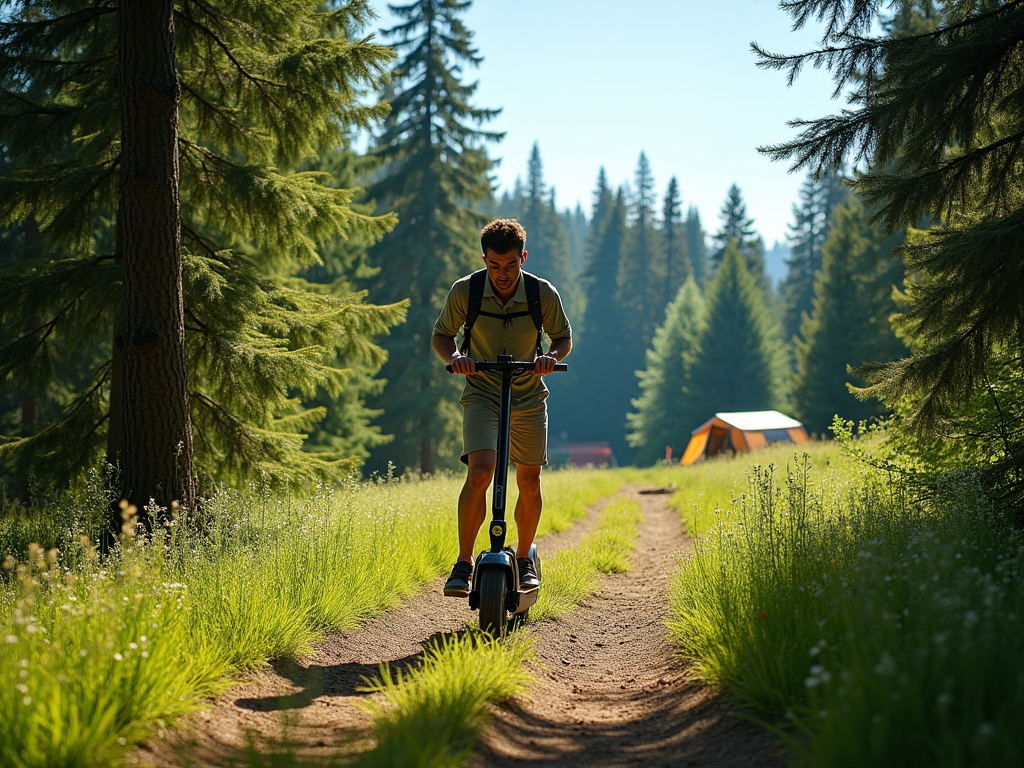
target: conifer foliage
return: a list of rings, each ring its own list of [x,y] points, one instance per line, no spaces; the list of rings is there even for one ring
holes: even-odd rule
[[[841,178],[835,175],[829,175],[819,178],[809,175],[800,189],[799,203],[793,206],[794,222],[790,227],[789,240],[791,248],[790,256],[787,260],[787,274],[782,285],[784,307],[783,336],[788,340],[799,333],[802,315],[811,313],[814,294],[815,273],[821,269],[823,257],[822,250],[830,229],[832,212],[846,194]]]
[[[627,452],[624,424],[635,382],[633,370],[623,363],[623,355],[630,340],[626,332],[622,309],[618,302],[616,278],[626,232],[626,205],[623,190],[611,193],[602,168],[595,193],[588,261],[584,279],[587,289],[587,301],[581,332],[575,341],[566,389],[575,393],[552,416],[553,433],[557,434],[564,429],[575,440],[609,441],[616,456],[621,460]]]
[[[754,219],[748,215],[746,204],[739,188],[736,184],[731,184],[720,212],[722,226],[714,236],[715,247],[710,256],[712,270],[716,270],[721,263],[728,247],[735,240],[739,250],[747,262],[747,269],[755,278],[760,286],[764,282],[764,263],[763,244],[754,227]]]
[[[623,310],[626,329],[630,335],[632,344],[627,350],[636,350],[635,356],[630,358],[635,370],[643,366],[643,351],[649,345],[661,317],[664,298],[662,287],[664,276],[663,254],[660,233],[656,230],[654,177],[647,155],[641,151],[634,177],[636,186],[629,207],[629,225],[622,248],[618,272],[618,301]]]
[[[431,331],[450,286],[460,277],[480,267],[479,232],[486,219],[472,208],[492,197],[488,174],[492,166],[484,145],[501,137],[479,127],[499,114],[497,110],[479,109],[470,104],[477,85],[460,82],[459,75],[463,66],[476,66],[481,60],[471,43],[472,35],[460,18],[470,4],[467,0],[420,0],[390,8],[402,22],[386,32],[400,56],[393,73],[392,111],[372,153],[382,164],[379,177],[368,190],[382,210],[396,210],[400,220],[394,231],[370,252],[371,263],[381,271],[372,282],[373,298],[392,302],[410,298],[408,322],[384,342],[390,357],[382,372],[389,382],[379,403],[385,409],[380,423],[385,431],[395,435],[394,443],[374,453],[374,468],[384,469],[389,461],[400,467],[418,467],[421,472],[433,473],[439,457],[450,463],[458,457],[461,415],[458,403],[460,380],[447,374],[430,348]]]
[[[1024,157],[1024,115],[1019,98],[1024,82],[1020,59],[1024,36],[1024,5],[1015,0],[981,3],[956,0],[938,5],[927,24],[877,24],[888,4],[829,0],[804,0],[786,5],[798,26],[812,18],[827,19],[820,49],[799,55],[776,55],[756,47],[762,67],[786,71],[791,83],[805,64],[830,68],[839,91],[851,86],[853,107],[838,114],[795,124],[803,130],[793,141],[763,149],[774,159],[793,159],[793,167],[825,172],[867,159],[872,167],[855,185],[888,233],[917,225],[925,215],[942,224],[909,239],[902,253],[909,271],[918,275],[907,289],[908,306],[896,323],[913,348],[911,357],[862,369],[870,385],[864,392],[894,403],[906,397],[914,400],[908,421],[925,428],[963,403],[984,380],[985,365],[1003,348],[1019,354],[1024,336],[1024,261],[1019,254],[1024,239],[1024,192],[1017,180]]]
[[[764,303],[763,293],[747,268],[746,260],[740,252],[738,242],[734,240],[728,247],[706,294],[707,322],[699,341],[688,380],[689,398],[695,412],[709,417],[718,411],[738,411],[782,408],[785,400],[785,364],[777,332]]]
[[[579,296],[570,259],[569,236],[566,228],[555,207],[554,191],[548,189],[543,177],[543,167],[538,144],[534,143],[528,162],[527,177],[521,202],[522,209],[518,217],[527,232],[528,270],[552,282],[563,297],[567,314],[571,321],[580,305]]]
[[[863,207],[853,198],[836,209],[834,226],[823,248],[823,266],[815,276],[813,312],[804,317],[799,338],[795,339],[797,370],[793,387],[793,401],[796,414],[811,432],[824,436],[836,415],[857,421],[882,414],[883,409],[877,401],[860,402],[850,392],[847,385],[863,386],[863,380],[847,371],[849,366],[858,366],[866,362],[885,362],[898,358],[904,350],[889,325],[889,317],[897,310],[892,296],[893,288],[902,282],[902,263],[889,254],[900,238],[883,238],[867,223]]]
[[[320,412],[303,408],[296,395],[311,396],[319,385],[337,393],[348,373],[329,362],[338,353],[379,362],[384,353],[369,340],[399,320],[403,308],[368,306],[361,295],[332,296],[316,293],[292,276],[304,265],[318,261],[317,242],[358,230],[376,238],[392,224],[390,217],[370,218],[351,208],[351,191],[329,187],[325,174],[294,170],[322,147],[339,144],[345,130],[384,113],[355,99],[356,90],[381,84],[389,51],[355,35],[369,17],[364,1],[327,8],[303,0],[239,3],[177,1],[160,24],[169,29],[173,12],[173,38],[131,40],[135,46],[159,45],[177,66],[156,90],[152,81],[141,88],[164,105],[159,130],[177,130],[163,163],[179,163],[180,224],[168,207],[159,231],[175,239],[180,225],[180,293],[175,297],[174,274],[164,271],[152,286],[133,278],[132,258],[151,258],[154,244],[132,239],[154,237],[156,222],[125,207],[125,195],[150,196],[147,179],[154,176],[152,147],[133,160],[125,120],[152,120],[157,112],[133,106],[126,94],[137,65],[117,44],[129,20],[118,5],[67,0],[43,5],[27,2],[6,4],[0,31],[0,139],[0,225],[36,228],[48,256],[33,270],[13,252],[3,257],[0,302],[4,346],[0,353],[0,387],[9,392],[48,393],[58,401],[42,403],[49,421],[0,445],[0,462],[61,486],[94,461],[106,441],[109,459],[129,465],[139,451],[129,436],[146,426],[130,421],[133,399],[160,397],[148,371],[133,364],[131,350],[182,342],[187,354],[187,410],[200,475],[232,480],[331,477],[352,470],[352,461],[336,455],[309,456],[300,450],[304,433]],[[158,325],[138,306],[139,290],[165,292],[162,301],[183,311],[181,331]],[[179,424],[168,431],[158,459],[168,466],[189,447]],[[177,490],[130,478],[133,501],[147,493],[166,503]],[[150,250],[133,254],[133,241]],[[65,373],[73,359],[77,373]]]
[[[682,284],[694,273],[687,249],[688,245],[684,223],[681,219],[681,201],[678,180],[674,175],[670,181],[663,200],[661,228],[664,251],[664,276],[661,303],[667,306],[676,296]]]
[[[706,236],[701,223],[699,212],[695,206],[691,205],[688,210],[685,225],[687,251],[691,264],[694,277],[698,284],[702,286],[710,279],[708,274],[709,268],[706,249]]]
[[[630,429],[629,442],[635,449],[635,461],[641,465],[653,464],[662,457],[666,446],[672,447],[676,456],[680,455],[691,432],[707,415],[694,410],[686,380],[705,321],[704,299],[692,276],[679,289],[676,296],[666,309],[664,323],[657,329],[651,348],[646,351],[646,369],[638,372],[642,396],[633,400],[634,412],[628,415]]]

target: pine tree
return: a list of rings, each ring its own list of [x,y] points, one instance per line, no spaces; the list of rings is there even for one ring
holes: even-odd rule
[[[587,219],[581,205],[578,202],[574,210],[566,209],[559,214],[568,236],[570,266],[575,277],[581,274],[585,267],[585,247],[589,231]]]
[[[385,301],[411,298],[407,323],[383,342],[390,358],[381,373],[389,383],[376,402],[384,411],[379,423],[385,432],[396,435],[394,443],[374,452],[369,467],[383,471],[391,461],[400,468],[417,467],[422,473],[433,473],[439,459],[454,467],[460,448],[459,392],[462,382],[446,373],[431,349],[429,338],[448,289],[457,279],[480,266],[479,230],[486,220],[471,207],[491,199],[491,186],[488,175],[493,164],[483,146],[501,136],[478,128],[499,112],[470,106],[477,85],[460,82],[461,66],[477,66],[481,60],[471,43],[472,34],[459,17],[470,7],[466,0],[419,0],[390,9],[402,22],[386,32],[401,57],[394,69],[392,111],[372,153],[383,164],[378,178],[368,189],[382,210],[396,210],[400,220],[394,231],[371,250],[370,259],[381,272],[371,283],[373,298]]]
[[[935,222],[926,233],[912,237],[901,250],[907,269],[916,277],[907,290],[907,309],[896,320],[901,335],[911,343],[911,356],[891,363],[864,367],[860,372],[870,384],[862,393],[894,404],[905,399],[915,404],[906,417],[915,427],[926,428],[964,403],[983,382],[986,365],[998,353],[1019,354],[1024,346],[1024,261],[1018,256],[1024,233],[1024,192],[1014,180],[1024,159],[1024,117],[1016,97],[1024,83],[1018,61],[1024,37],[1024,7],[1015,2],[972,3],[964,0],[924,4],[928,12],[912,23],[902,17],[879,26],[888,4],[858,3],[851,7],[842,0],[819,0],[795,4],[789,9],[798,24],[813,16],[827,19],[820,50],[793,56],[774,55],[758,48],[762,67],[787,71],[791,83],[805,63],[830,68],[839,91],[851,86],[850,110],[802,123],[803,130],[794,140],[762,150],[775,159],[793,158],[793,168],[807,168],[818,173],[840,169],[849,159],[870,161],[870,169],[854,184],[886,234],[919,225],[924,216]],[[901,10],[912,18],[919,4],[906,3]]]
[[[518,219],[522,214],[523,206],[524,190],[521,178],[517,176],[512,191],[505,190],[499,200],[496,212],[498,218],[514,218]]]
[[[793,384],[793,401],[796,414],[813,433],[825,435],[835,415],[857,421],[882,414],[883,410],[878,402],[860,402],[848,391],[847,383],[862,386],[864,381],[847,372],[847,367],[869,362],[884,362],[897,358],[904,349],[888,325],[888,317],[897,309],[892,297],[892,287],[902,279],[900,261],[890,258],[890,251],[896,243],[893,238],[883,238],[866,223],[866,214],[855,199],[836,208],[834,226],[824,246],[824,266],[816,273],[812,314],[804,316],[800,338],[796,339],[797,372]]]
[[[633,371],[620,363],[629,339],[624,330],[622,309],[617,300],[617,275],[626,227],[626,202],[621,189],[611,198],[602,170],[595,198],[592,232],[600,232],[593,239],[594,247],[584,276],[587,287],[587,309],[582,322],[584,330],[574,344],[566,390],[573,393],[572,398],[551,411],[552,434],[567,432],[571,440],[608,441],[618,459],[622,462],[628,451],[625,435],[626,414],[636,386]]]
[[[631,342],[625,347],[626,364],[636,370],[643,366],[643,352],[649,345],[663,309],[661,303],[664,274],[664,257],[659,235],[655,226],[655,200],[653,175],[646,155],[641,151],[635,176],[636,190],[629,205],[629,225],[621,254],[618,272],[618,303],[622,308],[626,331]]]
[[[382,394],[385,381],[376,377],[383,363],[336,355],[333,366],[349,371],[345,386],[334,394],[319,386],[314,398],[302,400],[305,408],[323,410],[323,418],[310,428],[308,438],[302,445],[305,451],[351,457],[363,461],[369,457],[371,449],[391,443],[393,436],[384,434],[374,422],[382,414],[382,410],[367,408],[366,399]],[[356,291],[356,285],[374,277],[380,272],[369,265],[368,255],[373,239],[357,232],[346,238],[333,238],[319,248],[321,263],[310,265],[300,274],[312,290],[338,297],[349,295]],[[348,188],[356,185],[359,178],[371,175],[376,169],[372,158],[358,155],[346,145],[324,153],[310,169],[330,174],[332,187]],[[364,202],[352,207],[363,214],[372,213],[373,204]]]
[[[580,296],[570,262],[568,233],[556,209],[553,190],[548,189],[543,178],[543,167],[538,145],[534,143],[528,163],[527,179],[524,187],[523,208],[519,220],[526,230],[528,258],[525,269],[552,282],[560,292],[570,323],[580,307]]]
[[[667,306],[676,296],[680,287],[693,274],[692,266],[687,249],[687,238],[681,218],[681,203],[677,178],[673,176],[670,181],[663,201],[661,229],[664,252],[664,269],[663,292],[661,300],[662,306]]]
[[[688,210],[685,226],[687,248],[686,249],[690,259],[693,274],[698,285],[704,286],[710,280],[706,243],[706,234],[703,229],[700,219],[699,212],[695,206],[691,205]]]
[[[781,289],[784,307],[783,338],[789,339],[799,334],[802,315],[811,313],[814,291],[815,273],[822,267],[822,249],[831,226],[831,213],[846,195],[841,178],[833,174],[818,178],[808,175],[801,188],[799,204],[793,206],[794,221],[789,231],[790,256],[787,260],[787,274]]]
[[[369,18],[365,3],[353,2],[326,13],[316,3],[293,1],[239,4],[178,2],[173,11],[175,70],[154,90],[152,82],[140,86],[143,99],[177,100],[176,148],[162,160],[165,169],[178,162],[180,177],[181,297],[187,365],[187,411],[200,476],[243,482],[255,478],[293,482],[348,473],[354,462],[335,456],[312,457],[300,451],[304,433],[321,413],[302,409],[296,396],[343,387],[348,372],[328,364],[336,353],[378,361],[384,353],[369,340],[399,320],[402,308],[368,306],[361,295],[322,296],[292,277],[303,265],[318,261],[316,242],[358,230],[377,237],[391,225],[390,217],[369,218],[352,210],[349,190],[330,188],[325,174],[294,172],[323,147],[337,145],[346,129],[365,125],[383,110],[357,101],[356,91],[381,85],[388,49],[354,36]],[[163,448],[136,449],[131,442],[145,426],[135,418],[132,402],[162,408],[146,374],[132,362],[140,345],[178,343],[173,324],[150,333],[138,314],[139,286],[155,272],[131,270],[138,218],[123,202],[126,194],[146,196],[149,149],[129,162],[121,116],[132,61],[118,56],[119,9],[75,0],[40,6],[34,3],[8,4],[0,34],[0,151],[11,160],[0,177],[0,224],[17,228],[33,216],[50,258],[35,271],[9,263],[0,282],[0,320],[7,338],[0,355],[0,385],[7,391],[58,392],[59,402],[44,403],[39,413],[53,414],[30,435],[0,445],[0,463],[29,468],[41,480],[65,486],[106,449],[108,458],[127,467],[145,451],[159,464],[179,467],[155,497],[166,502],[184,474],[185,433],[178,424],[182,455],[156,456]],[[75,355],[88,372],[88,384],[57,381]],[[173,264],[153,290],[174,292]],[[129,473],[133,501],[152,490]],[[169,40],[161,30],[160,46],[167,56]],[[162,314],[177,312],[166,298]],[[167,111],[160,130],[172,129]]]
[[[704,414],[707,419],[716,412],[772,409],[784,407],[786,367],[777,332],[764,303],[763,293],[748,270],[737,241],[733,241],[727,248],[706,295],[707,323],[700,337],[687,380],[689,398],[695,413]]]
[[[672,446],[677,456],[681,454],[692,430],[707,418],[707,414],[695,411],[688,396],[684,394],[687,367],[691,364],[705,320],[705,306],[702,294],[691,275],[679,289],[675,298],[667,305],[663,324],[656,331],[651,348],[646,351],[646,369],[637,373],[642,394],[632,401],[635,411],[627,415],[630,426],[629,443],[636,449],[635,460],[642,465],[651,465],[663,457],[665,446]]]
[[[736,239],[741,254],[747,260],[747,268],[760,286],[765,287],[764,248],[762,240],[754,228],[754,219],[749,216],[740,189],[734,184],[729,187],[726,199],[720,212],[722,223],[720,230],[713,237],[715,247],[710,256],[712,274],[718,268],[730,243]]]

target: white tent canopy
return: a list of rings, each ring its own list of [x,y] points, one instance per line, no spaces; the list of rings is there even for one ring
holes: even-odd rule
[[[743,431],[758,431],[780,429],[795,429],[803,426],[800,422],[780,412],[772,410],[764,411],[734,412],[715,413],[715,417],[729,425]],[[701,429],[703,425],[692,431],[696,432]]]

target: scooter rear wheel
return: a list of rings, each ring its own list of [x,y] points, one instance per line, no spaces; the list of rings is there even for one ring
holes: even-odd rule
[[[485,569],[480,575],[479,588],[479,620],[481,629],[495,637],[500,637],[505,633],[507,617],[506,609],[507,581],[505,572],[496,568]]]

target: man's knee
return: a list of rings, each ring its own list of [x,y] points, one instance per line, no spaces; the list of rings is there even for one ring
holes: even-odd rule
[[[540,467],[533,467],[517,466],[517,484],[521,494],[539,495],[541,487]]]
[[[486,489],[489,485],[493,476],[495,465],[495,458],[492,456],[484,455],[478,456],[471,453],[467,477],[467,484],[475,490]],[[486,454],[492,452],[480,452]]]

